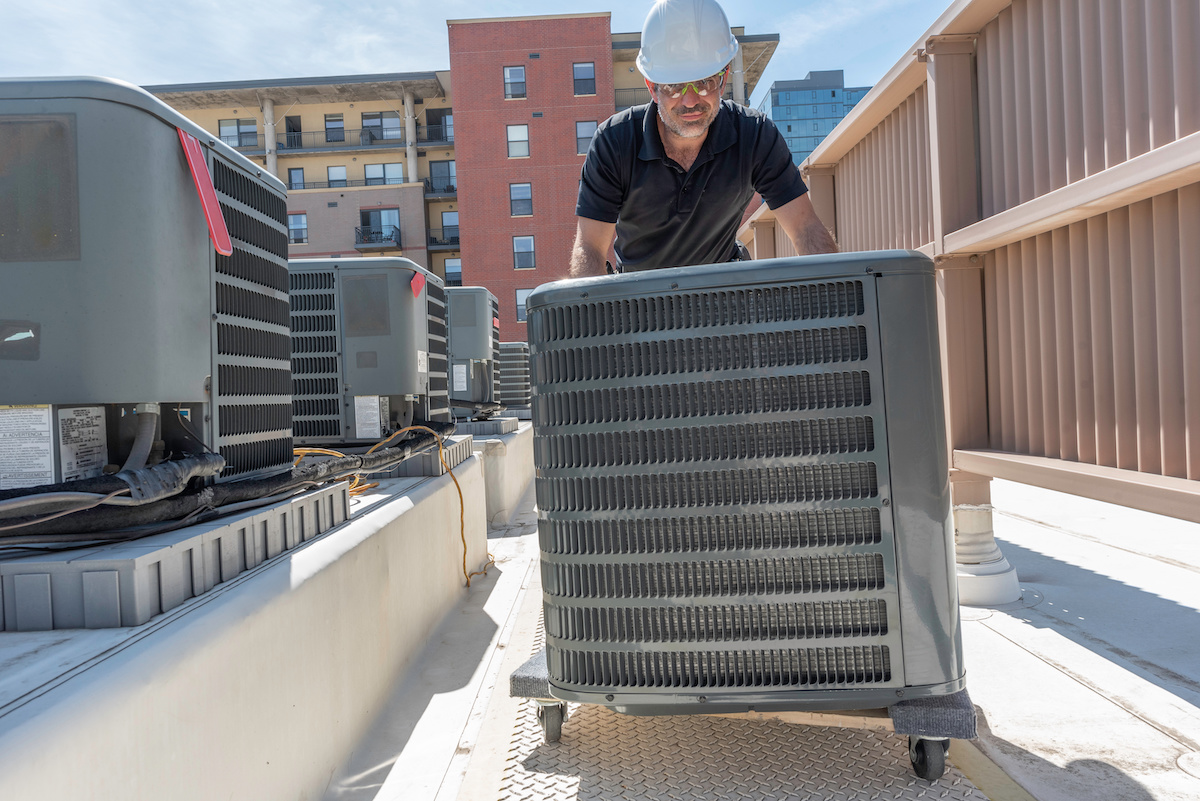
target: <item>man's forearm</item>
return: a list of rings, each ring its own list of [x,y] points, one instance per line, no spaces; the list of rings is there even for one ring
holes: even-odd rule
[[[605,260],[604,255],[582,243],[577,241],[573,249],[570,264],[569,277],[574,278],[605,275]]]
[[[799,255],[811,255],[827,253],[836,253],[839,249],[834,239],[828,230],[819,219],[815,219],[802,228],[796,238],[800,241],[792,241]]]

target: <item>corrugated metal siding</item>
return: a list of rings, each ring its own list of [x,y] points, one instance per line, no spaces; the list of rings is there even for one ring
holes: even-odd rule
[[[987,426],[951,446],[970,449],[984,441],[1004,452],[1114,467],[1154,475],[1200,480],[1200,185],[1186,178],[1140,192],[1138,201],[1079,214],[1080,204],[1102,198],[1108,171],[1200,132],[1200,4],[1193,0],[1018,0],[992,14],[990,0],[978,0],[973,28],[954,27],[953,34],[977,33],[974,68],[978,129],[979,225],[1000,219],[1012,228],[992,227],[978,251],[962,250],[961,242],[933,242],[934,252],[977,253],[979,262],[946,262],[954,268],[983,263],[983,306],[954,320],[983,320],[983,344],[947,376],[952,407],[986,371]],[[935,215],[965,219],[961,209],[939,209],[929,181],[939,172],[945,181],[976,165],[968,157],[931,172],[929,158],[938,158],[938,145],[930,139],[931,101],[926,82],[902,101],[887,83],[855,111],[883,121],[865,134],[848,119],[814,154],[845,153],[834,163],[820,163],[835,176],[838,243],[846,250],[920,246],[935,239]],[[1018,208],[1087,179],[1077,198],[1061,191],[1047,208],[1070,219],[1034,235],[1017,232],[1027,219]],[[968,326],[946,333],[951,350],[971,335]],[[933,38],[929,67],[938,68],[937,38]],[[1128,192],[1128,176],[1117,174],[1111,180]],[[912,81],[912,63],[895,81]],[[938,99],[961,104],[962,95]],[[931,28],[930,38],[948,32]]]
[[[1200,5],[1193,0],[1152,0],[1148,2],[1120,2],[1116,0],[1018,0],[980,31],[977,44],[982,202],[984,218],[1006,210],[1200,130],[1197,96],[1200,92]]]
[[[1006,451],[1065,459],[1183,478],[1200,479],[1200,277],[1195,254],[1200,252],[1200,183],[996,250],[985,260],[985,312],[987,323],[991,447]]]
[[[933,240],[930,164],[929,160],[927,92],[923,85],[902,104],[870,134],[851,150],[839,164],[838,175],[837,211],[839,246],[844,250],[864,250],[898,248],[916,249]]]

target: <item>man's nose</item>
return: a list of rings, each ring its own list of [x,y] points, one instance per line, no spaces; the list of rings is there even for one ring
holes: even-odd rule
[[[686,91],[681,98],[682,105],[683,105],[687,108],[691,108],[701,103],[701,99],[699,94],[693,91]]]

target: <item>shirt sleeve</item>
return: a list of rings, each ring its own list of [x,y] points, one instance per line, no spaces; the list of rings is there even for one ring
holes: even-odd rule
[[[774,210],[801,196],[808,191],[783,137],[773,122],[766,118],[760,118],[754,156],[754,167],[752,178],[755,190],[760,193],[770,209]]]
[[[575,215],[608,223],[616,223],[626,194],[626,182],[623,177],[625,170],[621,169],[622,156],[617,140],[610,126],[604,125],[594,135],[583,166]]]

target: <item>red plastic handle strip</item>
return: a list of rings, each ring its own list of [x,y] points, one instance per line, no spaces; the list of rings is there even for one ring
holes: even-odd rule
[[[230,256],[233,252],[232,242],[224,219],[222,215],[216,192],[200,143],[195,137],[181,129],[177,129],[203,209],[212,242],[217,252],[225,256]]]
[[[418,296],[424,287],[426,282],[425,277],[420,273],[414,273],[410,283],[414,296],[414,297]]]

